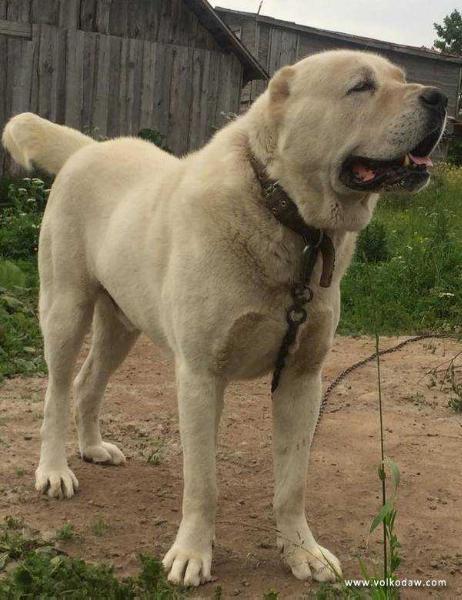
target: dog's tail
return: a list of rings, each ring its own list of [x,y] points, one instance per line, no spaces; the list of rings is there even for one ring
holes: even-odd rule
[[[55,124],[32,113],[22,113],[12,118],[7,124],[3,132],[2,141],[4,146],[10,153],[16,162],[29,170],[35,165],[51,174],[57,174],[69,158],[82,147],[98,142],[72,128]]]

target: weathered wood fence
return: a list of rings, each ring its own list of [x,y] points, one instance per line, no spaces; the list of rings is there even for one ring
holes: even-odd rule
[[[179,154],[198,147],[224,122],[223,113],[238,112],[242,82],[242,65],[235,55],[222,51],[210,35],[183,6],[182,0],[46,0],[0,0],[0,128],[12,115],[25,111],[32,111],[59,123],[65,123],[82,131],[103,137],[138,133],[141,128],[153,128],[165,136],[169,149]],[[5,159],[0,156],[0,172],[6,164]]]

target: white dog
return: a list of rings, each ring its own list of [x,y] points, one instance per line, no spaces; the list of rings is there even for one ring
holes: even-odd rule
[[[444,126],[447,100],[437,89],[406,83],[402,70],[374,54],[338,50],[315,55],[280,70],[248,112],[217,133],[204,148],[179,160],[141,139],[125,138],[101,142],[28,113],[16,116],[7,124],[2,140],[16,161],[28,168],[33,163],[56,176],[44,216],[40,239],[39,264],[41,281],[40,316],[49,375],[44,414],[40,463],[36,472],[36,488],[54,498],[72,497],[79,484],[66,462],[65,443],[73,369],[86,331],[93,325],[92,349],[75,381],[76,413],[81,457],[96,462],[123,464],[125,455],[113,444],[102,440],[99,427],[99,411],[106,384],[141,332],[174,353],[184,462],[184,492],[182,521],[175,542],[163,560],[171,581],[193,586],[210,580],[216,506],[215,446],[225,387],[230,380],[257,377],[272,370],[286,327],[286,311],[291,302],[290,288],[299,271],[302,239],[275,219],[263,201],[262,189],[250,159],[255,158],[296,204],[304,222],[327,233],[336,248],[336,262],[331,286],[319,287],[320,258],[311,279],[314,297],[273,398],[275,491],[274,506],[280,549],[293,574],[300,579],[332,580],[341,573],[339,561],[315,541],[305,517],[305,473],[321,396],[321,369],[339,320],[340,298],[339,285],[354,250],[356,232],[368,224],[378,197],[376,192],[391,189],[419,190],[428,180],[429,155],[439,139]]]

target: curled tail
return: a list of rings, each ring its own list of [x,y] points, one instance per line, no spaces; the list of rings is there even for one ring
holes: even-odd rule
[[[69,158],[81,148],[89,144],[96,143],[95,140],[71,128],[55,124],[32,113],[23,113],[13,117],[7,124],[3,132],[2,141],[4,146],[9,152],[17,163],[30,170],[33,164],[52,174],[57,174]]]

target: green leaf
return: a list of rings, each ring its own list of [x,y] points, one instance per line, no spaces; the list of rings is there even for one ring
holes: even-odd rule
[[[382,507],[378,514],[375,517],[372,522],[370,529],[370,533],[371,533],[376,529],[379,524],[384,522],[384,520],[391,510],[393,510],[393,506],[390,500],[388,500]]]
[[[391,459],[387,457],[385,461],[390,470],[393,484],[395,491],[396,491],[399,485],[400,481],[400,472],[397,464]]]

